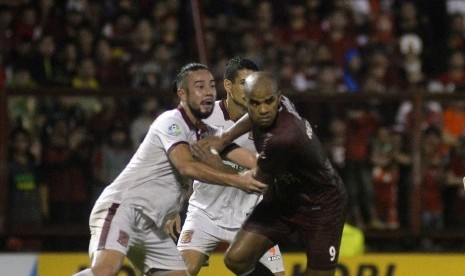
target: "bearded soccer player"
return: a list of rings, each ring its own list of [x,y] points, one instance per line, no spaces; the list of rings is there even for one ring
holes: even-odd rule
[[[152,124],[147,135],[129,163],[119,176],[105,189],[96,202],[90,216],[91,237],[89,251],[92,261],[91,268],[79,272],[75,276],[110,275],[117,274],[126,255],[134,266],[145,275],[188,275],[185,263],[180,256],[175,244],[165,231],[164,224],[179,212],[185,191],[194,179],[219,185],[237,187],[249,193],[262,193],[267,186],[252,178],[251,173],[232,173],[210,167],[194,158],[189,145],[204,136],[217,133],[201,121],[212,113],[216,96],[215,81],[209,69],[204,65],[196,63],[189,63],[182,68],[176,78],[176,91],[180,101],[178,108],[163,113]],[[248,152],[235,149],[228,154],[228,158],[246,167],[254,167],[257,159]]]

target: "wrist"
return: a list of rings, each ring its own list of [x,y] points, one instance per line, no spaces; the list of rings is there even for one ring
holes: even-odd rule
[[[232,141],[231,136],[229,132],[224,132],[218,137],[220,138],[219,140],[221,148],[222,151],[227,145],[229,145]]]

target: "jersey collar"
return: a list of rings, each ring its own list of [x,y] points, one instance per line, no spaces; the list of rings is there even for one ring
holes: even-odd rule
[[[189,128],[194,129],[196,133],[200,134],[209,130],[206,124],[201,120],[199,120],[195,123],[190,120],[185,110],[180,103],[177,108],[180,112],[184,120],[189,127]]]
[[[226,103],[226,99],[222,99],[219,103],[219,105],[223,113],[224,119],[227,121],[232,120],[228,111],[227,112],[225,101]]]

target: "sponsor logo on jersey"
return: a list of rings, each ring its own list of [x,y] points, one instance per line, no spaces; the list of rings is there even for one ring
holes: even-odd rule
[[[269,249],[268,252],[271,256],[267,258],[269,262],[279,260],[281,259],[281,255],[276,255],[277,253],[276,247],[273,247]]]
[[[185,232],[184,230],[180,238],[180,243],[190,243],[194,232],[194,230],[186,230]]]
[[[168,134],[171,136],[179,136],[182,132],[180,127],[176,124],[172,124],[168,129]]]
[[[119,236],[117,241],[123,246],[126,247],[128,246],[129,239],[129,235],[125,232],[121,230],[119,232]]]
[[[269,262],[279,260],[281,259],[281,256],[279,255],[275,255],[277,256],[272,256],[268,257],[268,261],[271,261]]]

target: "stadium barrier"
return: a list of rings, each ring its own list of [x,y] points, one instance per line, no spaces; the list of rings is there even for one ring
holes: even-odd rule
[[[367,254],[362,256],[342,257],[338,265],[336,276],[410,276],[414,275],[431,276],[445,275],[450,276],[465,276],[465,254]],[[86,253],[44,253],[42,254],[0,254],[0,275],[17,276],[69,276],[78,271],[87,267],[90,262]],[[284,259],[287,276],[302,276],[306,262],[305,253],[284,253]],[[211,258],[209,266],[201,270],[200,276],[226,276],[233,275],[223,266],[223,253],[214,253]],[[135,272],[127,262],[117,276],[136,276]]]

